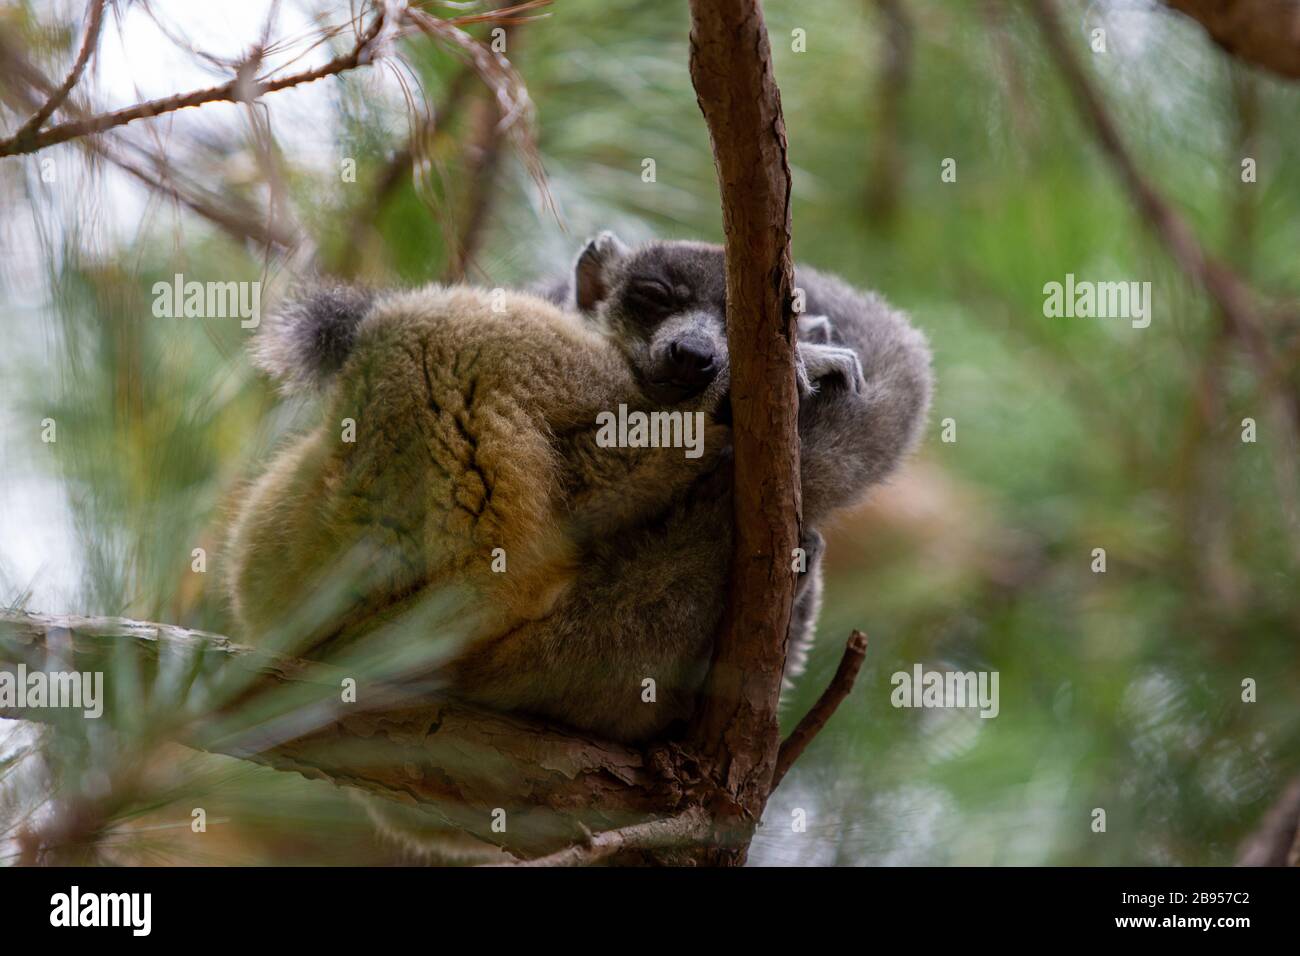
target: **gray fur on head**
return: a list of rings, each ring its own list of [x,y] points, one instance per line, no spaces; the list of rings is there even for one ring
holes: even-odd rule
[[[311,283],[303,282],[296,286],[280,307],[267,317],[253,347],[254,358],[257,365],[279,380],[286,392],[300,392],[322,387],[343,365],[351,351],[360,322],[371,309],[376,297],[372,291],[360,287],[325,281]]]
[[[930,350],[923,334],[878,295],[854,288],[835,277],[798,264],[794,285],[804,293],[804,310],[799,323],[800,424],[804,518],[814,524],[860,499],[869,489],[887,478],[918,440],[928,413],[932,384]],[[672,356],[687,345],[693,353],[713,353],[720,371],[727,363],[725,251],[722,246],[691,241],[652,241],[629,247],[608,231],[585,244],[570,275],[540,288],[551,301],[580,311],[611,334],[633,368],[646,395],[667,404],[700,387],[700,377],[685,383]]]

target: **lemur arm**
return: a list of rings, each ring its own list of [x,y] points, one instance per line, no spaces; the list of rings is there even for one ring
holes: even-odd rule
[[[917,440],[928,408],[931,389],[930,354],[923,335],[908,322],[905,316],[874,295],[860,292],[838,279],[807,267],[797,268],[795,285],[805,291],[807,320],[801,321],[800,359],[814,390],[802,397],[800,414],[804,522],[814,526],[835,509],[852,504],[861,494],[887,476]],[[825,316],[826,324],[814,321]]]

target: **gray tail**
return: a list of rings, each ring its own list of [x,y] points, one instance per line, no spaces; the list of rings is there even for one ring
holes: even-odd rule
[[[352,350],[359,324],[370,310],[375,299],[375,292],[360,287],[328,282],[299,283],[281,306],[266,319],[253,347],[254,359],[257,365],[279,380],[286,391],[295,392],[321,388],[341,369]]]

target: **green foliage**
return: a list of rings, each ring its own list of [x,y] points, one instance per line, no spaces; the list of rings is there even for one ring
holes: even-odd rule
[[[789,135],[796,257],[880,291],[912,314],[933,342],[939,384],[931,424],[915,466],[833,532],[819,648],[784,717],[791,723],[827,682],[852,627],[873,638],[859,686],[774,798],[753,855],[757,862],[998,864],[1224,864],[1300,761],[1298,543],[1285,511],[1300,491],[1260,381],[1202,292],[1170,261],[1095,145],[1027,18],[996,5],[911,2],[915,48],[898,131],[886,129],[877,90],[883,25],[870,3],[766,4]],[[121,614],[228,632],[221,545],[230,504],[304,408],[280,405],[247,363],[238,322],[153,318],[150,287],[178,271],[226,280],[261,278],[264,261],[222,235],[159,211],[108,244],[87,243],[29,174],[24,198],[7,182],[5,219],[34,221],[51,271],[47,302],[30,303],[30,278],[4,268],[4,300],[16,340],[1,358],[4,475],[52,490],[74,564],[49,556],[38,580],[20,579],[6,561],[51,539],[3,542],[0,597],[44,611]],[[539,146],[566,228],[556,223],[513,158],[499,175],[473,277],[506,285],[565,267],[582,236],[611,225],[631,238],[721,236],[709,141],[689,83],[686,5],[563,0],[548,19],[516,28],[513,57],[538,108]],[[1300,152],[1299,91],[1262,75],[1239,76],[1196,28],[1172,16],[1111,13],[1109,54],[1089,54],[1082,29],[1071,34],[1145,174],[1188,217],[1201,239],[1271,299],[1295,298],[1300,184],[1284,165]],[[168,773],[111,811],[140,861],[343,862],[391,859],[329,786],[172,748],[150,758]],[[447,263],[447,222],[468,190],[465,113],[456,113],[431,148],[436,167],[418,191],[407,176],[358,233],[352,226],[406,129],[357,76],[345,77],[336,106],[346,154],[358,159],[356,184],[285,147],[302,226],[325,259],[378,283],[437,280]],[[0,736],[0,841],[12,836],[52,779],[65,793],[92,791],[149,731],[43,748],[49,775],[29,774],[18,798]],[[998,671],[1001,714],[892,708],[891,675],[922,662],[927,669]],[[1042,286],[1065,277],[1151,281],[1155,307],[1147,330],[1120,319],[1045,318]],[[1242,184],[1237,81],[1258,96],[1258,184]],[[421,40],[405,49],[431,102],[454,82],[456,62]],[[222,823],[219,842],[189,837],[189,809],[202,804]],[[873,180],[875,152],[891,137],[900,158],[898,182]],[[889,222],[872,213],[871,192],[892,191],[898,215]],[[58,442],[39,445],[39,421],[57,419]],[[808,811],[808,833],[789,832],[792,809]],[[208,550],[209,572],[190,571],[193,547]],[[1242,679],[1258,681],[1258,703],[1241,702]],[[1256,444],[1239,440],[1245,417],[1259,422]],[[941,182],[940,162],[957,159],[957,183]],[[1107,550],[1107,572],[1090,571],[1093,548]],[[791,51],[793,29],[807,30],[807,53]],[[1107,810],[1107,833],[1089,829],[1096,807]],[[657,182],[642,182],[642,159],[655,159]],[[946,418],[956,420],[957,442],[939,440]],[[153,826],[176,826],[187,839],[170,841]],[[1209,377],[1210,413],[1197,412]]]

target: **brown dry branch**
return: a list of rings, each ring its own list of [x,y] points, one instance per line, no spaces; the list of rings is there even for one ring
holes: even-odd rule
[[[66,122],[23,137],[16,135],[0,142],[0,157],[25,154],[87,135],[104,132],[137,120],[215,102],[248,102],[264,95],[342,73],[373,61],[374,45],[384,27],[386,10],[381,4],[366,30],[361,33],[350,51],[333,58],[322,66],[266,80],[252,80],[246,75],[239,74],[220,85],[150,100],[117,110]]]
[[[159,192],[215,225],[237,242],[248,242],[258,247],[285,254],[294,249],[299,240],[284,224],[272,221],[257,210],[205,192],[201,186],[179,175],[169,163],[155,152],[144,152],[147,167],[126,155],[122,151],[102,141],[89,139],[82,141],[88,151],[103,157],[147,187]]]
[[[67,98],[84,68],[100,32],[102,9],[93,3],[81,54],[62,87],[56,89],[13,43],[0,43],[0,56],[7,75],[18,81],[5,87],[6,100],[18,111],[36,110],[34,117],[16,135],[0,142],[0,156],[29,152],[70,139],[78,142],[89,153],[106,158],[133,177],[211,221],[235,238],[281,252],[292,252],[298,244],[283,224],[260,213],[222,207],[193,183],[184,183],[158,155],[124,140],[116,145],[91,133],[118,130],[135,119],[219,101],[252,102],[263,93],[288,88],[372,62],[386,29],[385,8],[391,20],[400,9],[400,21],[394,32],[418,30],[466,55],[465,69],[455,78],[444,107],[448,116],[456,110],[476,74],[487,85],[500,110],[501,121],[493,126],[492,156],[499,153],[499,137],[506,132],[513,134],[528,167],[545,193],[544,175],[535,148],[531,106],[523,83],[505,58],[487,49],[459,28],[478,22],[495,22],[508,28],[536,19],[519,14],[550,4],[551,0],[529,0],[482,13],[438,20],[416,9],[372,7],[377,11],[367,30],[359,34],[351,50],[317,69],[271,78],[250,79],[266,51],[296,44],[261,42],[246,65],[233,64],[237,77],[217,87],[155,100],[101,115]],[[408,147],[395,156],[376,188],[381,202],[366,206],[368,210],[378,209],[421,150]],[[70,121],[41,133],[36,127],[58,108],[71,117]],[[321,29],[312,48],[344,33],[353,23]],[[147,161],[142,165],[123,151],[137,148]],[[45,97],[38,110],[32,90]],[[472,208],[484,208],[486,204],[478,201]],[[476,216],[475,232],[483,217]],[[207,56],[192,48],[194,56]]]
[[[587,833],[583,841],[538,859],[509,863],[486,864],[492,866],[553,867],[567,867],[586,866],[608,860],[633,851],[695,846],[707,841],[712,831],[712,822],[702,807],[693,806],[679,814],[596,834]]]
[[[476,104],[470,137],[463,150],[466,193],[460,213],[460,230],[449,238],[448,260],[443,276],[443,282],[463,282],[483,240],[497,186],[497,174],[502,152],[501,132],[498,119],[491,104],[483,102]]]
[[[34,615],[0,611],[0,668],[12,670],[18,665],[82,671],[104,670],[112,656],[130,652],[140,667],[142,686],[155,689],[131,707],[153,706],[171,674],[191,675],[177,700],[191,716],[157,731],[161,736],[207,752],[223,754],[347,786],[426,809],[444,821],[524,857],[542,855],[583,840],[583,829],[612,829],[678,810],[681,788],[638,751],[556,727],[480,710],[429,693],[414,694],[359,681],[358,698],[365,706],[339,704],[342,669],[244,648],[221,636],[164,625],[109,618]],[[0,717],[47,721],[60,712],[30,708],[25,712],[0,711]],[[509,811],[508,833],[492,832],[492,810],[501,806]]]
[[[1300,79],[1300,0],[1164,0],[1167,5],[1200,23],[1217,45],[1235,57],[1289,79]]]
[[[690,71],[700,108],[708,125],[720,188],[726,245],[726,290],[735,458],[735,537],[728,605],[690,740],[704,773],[716,786],[715,816],[738,841],[713,853],[707,861],[725,866],[743,863],[754,824],[760,818],[770,792],[778,748],[777,705],[786,650],[785,640],[793,602],[794,576],[789,559],[799,540],[800,498],[795,369],[796,323],[791,307],[792,288],[790,179],[785,128],[763,15],[757,0],[691,0]]]
[[[864,660],[868,642],[867,636],[863,632],[855,630],[850,636],[835,675],[820,697],[780,746],[772,783],[773,790],[778,786],[790,768],[811,741],[822,729],[841,703],[851,691]]]
[[[488,20],[512,25],[537,18],[522,18],[518,14],[549,4],[552,0],[528,0],[523,3],[482,13],[440,21],[418,9],[397,4],[371,3],[372,16],[369,25],[357,35],[351,48],[320,66],[275,77],[254,77],[263,53],[256,51],[229,81],[214,86],[145,101],[113,111],[78,118],[43,130],[22,131],[0,142],[0,157],[30,153],[62,142],[121,127],[138,120],[217,102],[251,102],[262,96],[346,72],[374,62],[387,32],[397,35],[414,29],[463,49],[502,102],[505,126],[512,126],[518,116],[528,115],[532,105],[504,58],[488,52],[459,27]],[[338,27],[323,32],[322,40],[343,32]],[[398,21],[390,23],[390,5]],[[532,168],[533,158],[525,157]]]
[[[671,859],[714,839],[735,840],[700,800],[693,776],[680,768],[695,765],[672,746],[642,752],[559,727],[475,708],[424,690],[358,681],[358,704],[339,704],[341,681],[350,674],[339,668],[243,647],[222,636],[165,625],[110,618],[40,615],[0,610],[0,670],[96,671],[128,658],[141,692],[115,704],[111,686],[103,719],[112,723],[126,706],[152,733],[142,747],[174,740],[192,748],[264,764],[423,808],[439,820],[541,865],[586,865],[635,851],[680,848]],[[121,773],[125,784],[98,803],[71,802],[48,832],[28,834],[41,845],[29,848],[33,859],[54,859],[92,840],[116,807],[128,803],[137,766],[128,764]],[[866,640],[855,633],[831,686],[782,749],[782,774],[849,690]],[[56,722],[61,711],[0,709],[0,718]],[[495,808],[508,810],[508,832],[496,833],[491,822]]]
[[[87,24],[81,48],[64,82],[56,89],[52,91],[45,102],[15,134],[13,139],[19,142],[26,142],[36,134],[44,123],[61,106],[79,80],[92,54],[96,50],[103,18],[104,0],[90,0],[87,13]]]
[[[211,222],[238,242],[250,242],[260,247],[286,252],[295,246],[295,237],[280,225],[265,221],[258,211],[212,194],[196,183],[182,176],[158,153],[124,141],[114,142],[108,138],[85,137],[75,141],[86,153],[105,159],[147,187],[162,194]],[[52,97],[55,91],[53,84],[14,44],[0,36],[0,72],[16,81],[0,87],[0,95],[9,107],[19,110],[36,109],[36,93]],[[73,116],[87,115],[81,107],[67,100],[61,108]]]

